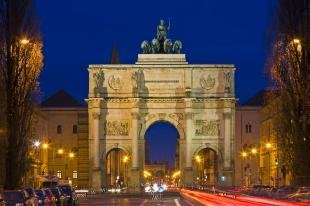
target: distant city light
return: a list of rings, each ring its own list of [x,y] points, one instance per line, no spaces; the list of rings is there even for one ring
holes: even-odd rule
[[[269,149],[270,149],[272,145],[270,144],[272,143],[266,143],[266,148]]]
[[[63,154],[64,153],[63,149],[58,149],[57,153],[59,154]]]
[[[70,158],[73,158],[74,157],[74,153],[70,152],[69,155]]]

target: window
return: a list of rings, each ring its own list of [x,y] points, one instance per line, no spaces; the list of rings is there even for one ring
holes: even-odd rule
[[[57,175],[58,178],[62,178],[62,171],[58,170],[56,175]]]
[[[62,127],[63,126],[59,125],[57,127],[57,134],[62,134]]]
[[[73,131],[72,129],[73,134],[77,134],[78,127],[76,126],[78,125],[73,125]]]
[[[73,179],[77,179],[77,177],[78,175],[76,170],[74,170],[73,173]]]
[[[246,125],[246,133],[251,133],[251,124],[249,123],[247,124]]]

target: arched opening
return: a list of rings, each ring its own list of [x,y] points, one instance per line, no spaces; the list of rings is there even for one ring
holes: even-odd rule
[[[157,121],[148,127],[145,133],[145,162],[144,169],[147,174],[151,174],[151,176],[147,175],[145,177],[145,182],[151,181],[171,183],[173,181],[171,176],[174,172],[178,171],[180,166],[179,157],[179,138],[180,136],[178,131],[173,124],[166,121]],[[152,172],[154,171],[161,171],[159,172]]]
[[[196,175],[196,183],[199,185],[207,186],[214,185],[217,183],[218,176],[217,171],[218,166],[217,163],[217,156],[216,151],[210,148],[204,148],[197,153],[194,158]]]
[[[128,170],[129,158],[125,151],[119,148],[115,148],[110,150],[107,154],[106,159],[106,177],[107,185],[120,186],[127,184],[128,176]]]

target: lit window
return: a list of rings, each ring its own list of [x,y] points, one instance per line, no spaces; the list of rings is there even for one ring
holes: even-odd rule
[[[56,175],[57,175],[58,178],[62,178],[62,171],[58,170]]]
[[[57,127],[57,134],[62,134],[62,127],[63,126],[59,125]]]
[[[73,179],[77,179],[78,173],[77,175],[77,171],[73,171]]]
[[[76,126],[78,125],[73,125],[73,134],[77,134],[78,127]]]

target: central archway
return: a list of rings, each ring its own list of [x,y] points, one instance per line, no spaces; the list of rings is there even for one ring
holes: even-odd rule
[[[146,174],[144,176],[146,182],[152,181],[156,181],[158,182],[163,181],[167,182],[171,181],[170,177],[173,172],[179,170],[180,166],[179,147],[179,143],[180,135],[177,128],[171,123],[163,120],[159,120],[152,123],[147,129],[144,135],[145,141],[145,153],[144,170]]]

